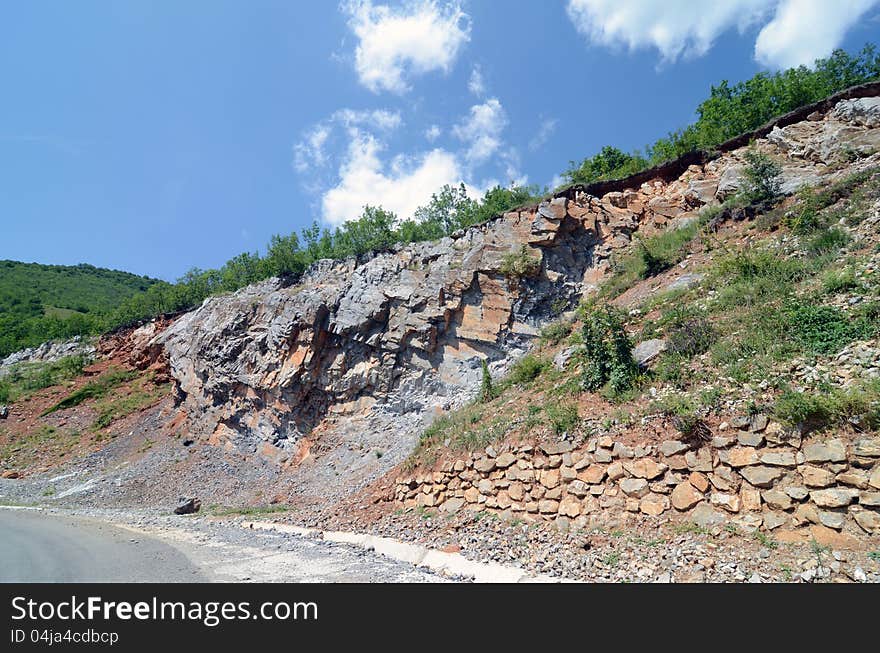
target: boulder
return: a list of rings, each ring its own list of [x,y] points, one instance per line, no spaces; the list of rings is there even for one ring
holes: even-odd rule
[[[180,515],[193,514],[199,511],[201,506],[201,502],[199,498],[195,497],[180,497],[177,505],[174,510],[174,514]]]
[[[668,349],[668,342],[664,339],[651,339],[637,343],[633,349],[632,354],[633,358],[638,365],[643,368],[647,367],[653,361]]]
[[[844,462],[846,459],[846,444],[841,440],[837,439],[824,442],[815,442],[808,444],[803,447],[803,452],[807,463]]]
[[[670,505],[669,498],[662,494],[650,493],[641,499],[639,506],[640,511],[645,514],[652,516],[658,516],[668,509]]]

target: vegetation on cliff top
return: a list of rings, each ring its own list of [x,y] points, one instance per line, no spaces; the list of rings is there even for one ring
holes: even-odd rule
[[[622,178],[696,150],[712,150],[725,141],[755,129],[777,116],[818,101],[854,85],[877,80],[880,76],[880,58],[874,45],[868,44],[855,56],[838,49],[827,58],[817,60],[813,69],[802,66],[770,74],[762,72],[745,81],[732,85],[726,80],[711,88],[709,97],[697,107],[697,120],[692,124],[669,134],[646,147],[644,152],[627,153],[612,146],[605,146],[595,155],[580,162],[570,162],[570,168],[563,173],[563,179],[572,184],[588,184],[596,181]]]

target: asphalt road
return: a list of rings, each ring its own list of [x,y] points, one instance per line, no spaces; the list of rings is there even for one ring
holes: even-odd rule
[[[200,582],[209,580],[182,552],[157,539],[128,531],[99,521],[76,517],[47,514],[39,511],[0,509],[0,582]]]

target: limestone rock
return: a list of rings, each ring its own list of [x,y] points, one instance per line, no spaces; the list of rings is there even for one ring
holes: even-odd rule
[[[641,499],[639,508],[642,513],[653,516],[658,516],[668,509],[670,504],[669,498],[665,495],[653,493],[650,493]]]
[[[646,367],[664,352],[668,349],[668,342],[664,339],[650,339],[652,340],[643,341],[636,344],[632,352],[633,358],[640,367]]]
[[[739,512],[741,506],[740,497],[736,494],[729,494],[714,492],[710,496],[710,502],[715,506],[721,507],[730,512],[735,513]]]
[[[833,488],[831,489],[817,490],[810,493],[810,498],[817,506],[825,508],[835,508],[847,506],[855,500],[859,494],[858,490],[849,488]]]
[[[702,494],[690,483],[685,481],[675,487],[671,495],[671,502],[673,507],[680,511],[685,511],[690,509],[699,503],[702,499]]]
[[[619,481],[619,487],[625,494],[631,497],[638,498],[644,497],[649,491],[648,483],[645,479],[637,478],[625,478]]]
[[[755,448],[751,447],[746,447],[738,446],[731,449],[727,452],[727,464],[735,468],[739,468],[757,464],[761,461]]]
[[[831,472],[822,468],[810,465],[804,465],[797,470],[801,473],[805,486],[812,488],[825,488],[835,485],[835,475]]]
[[[753,486],[761,488],[768,488],[777,480],[782,477],[784,473],[780,468],[776,468],[764,466],[752,466],[741,469],[740,472],[745,479]]]
[[[803,451],[807,463],[844,462],[846,459],[846,445],[842,440],[837,439],[824,442],[815,442],[804,446]]]
[[[689,446],[677,440],[667,440],[661,443],[660,450],[661,454],[667,457],[676,455],[687,451]]]
[[[770,452],[764,453],[760,456],[760,462],[765,465],[794,468],[797,462],[795,452],[790,450],[771,450]]]
[[[703,528],[709,528],[724,523],[725,519],[725,514],[716,510],[706,503],[701,503],[691,511],[690,518],[694,523]]]
[[[662,476],[669,467],[663,463],[658,463],[651,459],[645,458],[632,461],[626,461],[622,463],[625,470],[632,475],[638,478],[643,478],[649,480],[653,480]]]
[[[763,491],[762,496],[763,500],[771,509],[778,510],[788,510],[792,508],[792,500],[790,496],[784,492],[774,489]]]

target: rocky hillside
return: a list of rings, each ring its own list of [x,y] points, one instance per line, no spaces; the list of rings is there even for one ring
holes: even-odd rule
[[[813,537],[871,537],[880,529],[876,379],[880,376],[876,311],[880,182],[880,88],[864,87],[787,116],[711,155],[693,155],[627,180],[576,187],[432,243],[413,244],[360,260],[320,261],[293,285],[276,278],[212,299],[182,316],[103,339],[98,356],[124,365],[153,382],[135,416],[105,427],[112,444],[95,441],[92,454],[67,465],[78,475],[51,485],[65,500],[168,503],[180,495],[200,494],[204,503],[313,505],[300,519],[349,518],[365,529],[399,511],[417,521],[422,511],[441,509],[448,516],[490,512],[520,521],[553,523],[562,530],[630,519],[677,519],[711,529],[731,520],[751,531],[814,529]],[[588,331],[608,304],[621,310],[619,342],[632,341],[635,360],[593,384]],[[3,438],[51,422],[54,430],[90,419],[88,397],[81,405],[38,416],[13,402]],[[61,461],[31,466],[18,454],[14,474],[35,479]],[[773,187],[767,198],[748,198],[760,163]],[[170,379],[172,396],[159,401],[154,392]],[[41,401],[58,404],[58,390]]]
[[[656,178],[639,186],[594,197],[582,188],[502,217],[435,243],[410,245],[367,260],[318,264],[293,287],[273,279],[230,295],[209,299],[198,309],[180,318],[150,343],[165,350],[180,406],[192,434],[214,444],[257,453],[297,470],[301,492],[324,495],[338,470],[345,470],[347,490],[395,465],[408,455],[425,425],[440,413],[463,404],[476,394],[483,359],[496,379],[531,346],[541,327],[574,307],[611,276],[614,254],[632,248],[634,239],[694,225],[701,209],[731,197],[741,185],[746,148],[738,148],[702,165],[692,165],[677,179]],[[807,120],[772,129],[756,146],[782,163],[781,193],[789,195],[801,187],[840,178],[876,165],[874,153],[880,146],[880,99],[863,98],[840,101],[824,114],[813,112]]]

